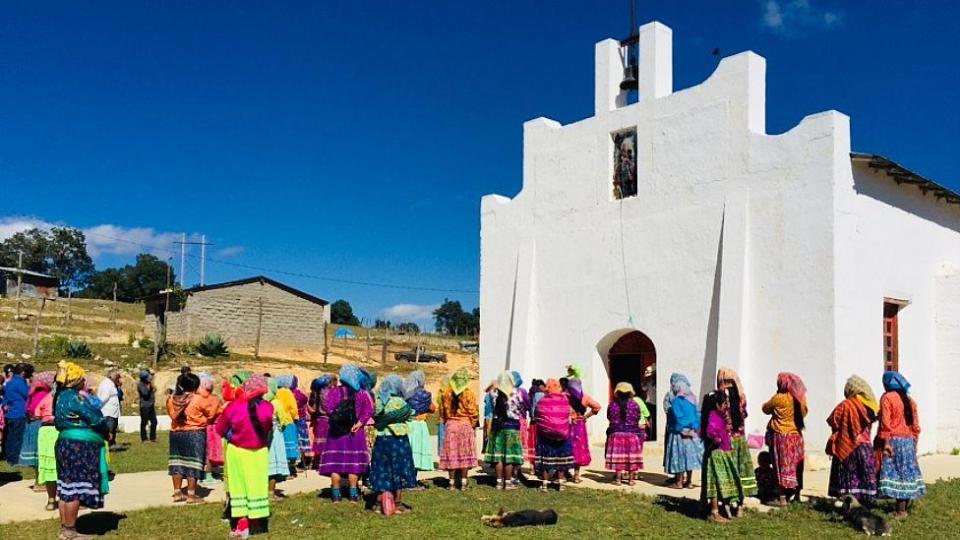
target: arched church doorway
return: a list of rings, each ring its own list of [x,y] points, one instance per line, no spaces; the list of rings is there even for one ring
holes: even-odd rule
[[[650,338],[641,332],[634,330],[623,335],[612,345],[607,354],[607,364],[611,395],[616,384],[623,382],[629,382],[635,390],[638,396],[646,403],[650,413],[650,425],[647,435],[647,440],[651,441],[656,440],[658,430],[656,424],[657,412],[656,361],[656,349]]]

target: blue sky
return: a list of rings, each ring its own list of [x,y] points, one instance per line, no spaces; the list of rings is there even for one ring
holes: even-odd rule
[[[567,123],[593,114],[593,43],[628,33],[627,0],[586,0],[461,2],[414,0],[406,2],[144,2],[56,3],[4,2],[0,12],[0,237],[27,225],[64,224],[86,229],[99,267],[129,262],[146,245],[165,258],[181,231],[211,241],[208,283],[260,273],[239,264],[303,274],[425,288],[477,291],[479,282],[479,200],[484,193],[516,194],[521,184],[521,125],[526,120],[542,115]],[[721,2],[641,1],[640,23],[656,19],[674,28],[674,87],[685,88],[702,82],[716,66],[715,46],[726,56],[750,48],[767,58],[767,131],[784,132],[808,114],[835,108],[851,116],[854,150],[884,154],[957,190],[960,178],[954,163],[960,137],[960,60],[956,51],[959,8],[955,2],[856,2],[788,0]],[[475,307],[477,293],[388,289],[268,272],[271,276],[325,298],[350,300],[361,317],[420,318],[447,296]],[[197,261],[192,258],[190,283],[196,281]]]

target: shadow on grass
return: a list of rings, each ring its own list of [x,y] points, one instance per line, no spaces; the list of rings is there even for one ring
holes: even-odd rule
[[[126,519],[127,515],[110,512],[94,512],[78,517],[76,525],[78,533],[92,535],[103,535],[109,532],[118,530],[121,520]]]
[[[682,497],[660,495],[655,498],[655,504],[668,512],[677,513],[693,519],[704,519],[704,509],[700,501]]]

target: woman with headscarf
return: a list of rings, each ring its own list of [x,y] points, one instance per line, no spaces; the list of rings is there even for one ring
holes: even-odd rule
[[[573,483],[581,483],[580,472],[581,467],[588,466],[592,460],[589,441],[586,428],[586,420],[600,412],[601,406],[597,401],[584,393],[581,378],[560,379],[561,385],[567,395],[571,408],[571,441],[574,456]],[[575,373],[579,374],[579,370],[574,369]]]
[[[456,489],[458,481],[461,492],[468,488],[468,470],[477,465],[476,446],[476,435],[475,431],[478,426],[479,414],[475,395],[470,388],[471,379],[467,368],[460,368],[451,377],[448,385],[441,390],[440,418],[445,426],[443,449],[440,455],[440,467],[448,471],[451,490]]]
[[[774,506],[786,506],[788,497],[799,502],[802,486],[805,448],[802,431],[805,427],[804,420],[808,411],[806,399],[806,388],[801,378],[794,373],[782,372],[777,376],[777,391],[772,398],[762,405],[762,411],[771,416],[767,428],[766,440],[772,458],[777,479],[778,498],[768,504]]]
[[[372,453],[369,476],[370,488],[376,493],[383,514],[387,516],[397,513],[407,512],[411,508],[401,502],[401,490],[414,488],[417,484],[417,473],[414,464],[412,451],[408,438],[408,421],[413,415],[413,410],[403,396],[403,379],[392,373],[383,380],[377,393],[375,420],[377,435]]]
[[[731,436],[732,454],[736,463],[743,493],[740,501],[735,501],[734,514],[739,515],[743,497],[756,497],[758,490],[753,461],[745,436],[745,423],[747,416],[747,398],[742,384],[736,371],[729,368],[722,367],[718,369],[717,380],[717,391],[723,393],[727,396],[728,406],[723,413],[727,421],[727,428]]]
[[[286,457],[290,476],[296,477],[297,470],[296,465],[300,458],[300,447],[297,421],[300,416],[296,398],[292,390],[296,382],[295,376],[287,373],[276,377],[277,388],[274,400],[280,404],[283,410],[282,433]]]
[[[916,402],[907,395],[911,385],[903,375],[894,371],[888,371],[883,374],[884,393],[880,401],[879,426],[876,443],[876,447],[882,449],[882,458],[880,466],[878,495],[882,497],[895,499],[897,503],[895,515],[898,519],[908,516],[908,502],[916,500],[927,493],[917,458],[917,440],[921,431]]]
[[[341,476],[345,474],[348,478],[349,491],[348,496],[351,502],[360,502],[360,495],[358,484],[359,476],[367,473],[369,469],[369,456],[363,427],[372,419],[374,412],[374,405],[369,393],[364,390],[362,384],[367,377],[355,364],[347,364],[341,367],[339,374],[340,386],[330,389],[324,401],[324,409],[328,411],[330,423],[328,438],[321,459],[320,474],[330,476],[331,480],[333,502],[341,502]]]
[[[545,384],[543,380],[539,379],[533,379],[528,393],[529,413],[530,420],[526,434],[525,460],[529,463],[531,467],[535,467],[536,445],[536,426],[533,420],[537,404],[541,398],[545,395],[544,390]]]
[[[55,446],[58,437],[58,433],[54,424],[55,419],[53,406],[55,379],[56,372],[50,371],[45,371],[36,374],[33,378],[32,384],[42,396],[33,408],[27,411],[30,417],[41,423],[37,435],[37,442],[36,491],[46,491],[48,498],[46,507],[48,511],[56,510],[56,479],[57,481]]]
[[[158,421],[156,411],[156,388],[153,382],[153,375],[149,369],[141,368],[138,375],[137,392],[139,403],[140,429],[140,439],[142,444],[148,442],[152,443],[156,442],[156,434]]]
[[[300,459],[299,468],[305,470],[309,469],[311,465],[313,457],[313,449],[308,408],[309,397],[304,392],[299,389],[299,380],[297,376],[293,375],[290,389],[294,396],[298,410],[298,416],[295,422],[299,446]]]
[[[172,477],[174,502],[200,503],[202,499],[196,495],[197,482],[204,477],[206,458],[207,426],[216,416],[219,411],[219,403],[202,397],[198,392],[200,380],[196,374],[186,373],[177,378],[177,392],[168,398],[166,406],[171,422],[168,473]],[[186,477],[187,483],[187,494],[183,495],[183,481]]]
[[[826,453],[832,457],[828,494],[833,497],[844,498],[848,502],[854,498],[864,505],[871,504],[877,493],[877,463],[871,439],[872,424],[876,421],[879,406],[869,385],[864,379],[854,375],[847,380],[844,390],[845,400],[836,406],[827,420],[832,432],[827,444]]]
[[[408,438],[412,451],[415,469],[419,471],[434,471],[434,453],[431,439],[426,421],[436,410],[431,393],[425,389],[425,375],[423,371],[417,370],[408,375],[403,384],[403,396],[413,411],[413,415],[407,423],[408,431]]]
[[[437,425],[437,453],[438,457],[442,455],[445,436],[445,426],[442,419],[444,416],[443,409],[443,390],[449,385],[450,375],[446,374],[441,377],[440,384],[435,401],[437,415],[440,420]]]
[[[558,490],[564,489],[561,481],[574,465],[573,449],[571,440],[570,419],[572,410],[568,396],[563,392],[560,383],[555,379],[549,379],[546,384],[544,396],[538,401],[534,415],[534,421],[537,427],[537,436],[535,470],[542,480],[540,491],[546,491],[552,474]]]
[[[273,409],[273,417],[270,442],[268,449],[268,466],[269,492],[271,500],[279,500],[283,495],[276,488],[277,484],[286,481],[290,475],[290,465],[287,459],[286,442],[283,433],[286,426],[293,422],[289,415],[289,410],[283,402],[277,399],[278,388],[276,378],[265,376],[267,391],[262,397],[270,403]]]
[[[675,476],[668,486],[676,489],[685,488],[692,488],[693,471],[702,469],[703,446],[698,433],[700,429],[700,417],[697,408],[697,396],[692,392],[689,379],[684,374],[674,373],[670,379],[671,388],[665,395],[663,406],[666,416],[666,429],[664,457],[664,471]]]
[[[738,465],[733,454],[732,437],[728,425],[730,403],[728,393],[718,391],[710,395],[709,399],[705,399],[702,413],[706,419],[701,424],[701,434],[704,442],[705,452],[701,498],[709,507],[707,520],[712,523],[725,523],[730,520],[720,515],[720,505],[731,507],[735,504],[739,507],[743,500],[743,491]],[[736,516],[732,507],[729,511],[730,518]]]
[[[492,406],[490,435],[486,447],[484,461],[494,467],[497,481],[496,489],[517,489],[513,481],[515,469],[519,469],[523,462],[523,450],[520,435],[520,420],[527,416],[526,406],[522,396],[514,386],[513,372],[503,371],[498,377],[495,388],[488,392]]]
[[[43,423],[42,419],[37,413],[37,409],[41,402],[51,393],[53,381],[53,372],[41,372],[31,378],[28,396],[25,407],[27,422],[19,457],[19,466],[36,469],[38,464],[38,435]],[[33,487],[34,492],[44,492],[46,488],[38,482]]]
[[[530,442],[529,433],[530,430],[529,413],[531,409],[531,403],[529,393],[526,388],[522,388],[523,380],[521,375],[517,370],[511,371],[513,377],[514,387],[519,394],[522,401],[528,413],[521,418],[519,431],[523,452],[523,457],[524,461],[528,460],[532,454],[532,447],[529,446]],[[515,472],[513,482],[519,488],[521,474],[519,466]]]
[[[607,418],[609,423],[605,448],[605,462],[606,468],[615,472],[615,482],[630,485],[634,485],[633,473],[643,468],[643,454],[642,445],[645,429],[641,424],[642,418],[640,407],[634,399],[635,391],[629,382],[620,382],[615,387],[612,399],[607,409]]]
[[[215,424],[222,409],[222,402],[214,392],[215,378],[207,372],[198,373],[200,384],[197,393],[204,409],[216,411],[213,416],[208,420],[206,428],[206,461],[204,483],[214,483],[213,467],[222,467],[225,459],[223,442],[221,437],[216,433]]]
[[[109,433],[109,429],[99,408],[93,405],[81,391],[85,386],[84,369],[73,363],[60,361],[55,379],[57,387],[53,403],[56,428],[60,434],[55,444],[57,472],[57,488],[59,495],[59,509],[61,528],[59,538],[69,539],[78,537],[76,522],[80,506],[93,509],[102,508],[105,494],[109,492],[106,459],[106,439]]]
[[[227,483],[231,537],[241,538],[247,535],[268,532],[267,521],[270,514],[270,503],[268,481],[268,449],[274,415],[273,406],[263,398],[269,389],[266,379],[259,375],[246,374],[238,388],[240,392],[232,394],[235,399],[223,410],[216,423],[216,433],[227,441],[225,456],[226,468],[229,472]]]
[[[312,442],[313,468],[319,469],[321,456],[325,447],[329,430],[329,420],[327,411],[323,408],[323,400],[328,389],[336,384],[333,376],[329,374],[324,374],[312,380],[310,396],[306,407],[310,418],[312,435]]]
[[[376,403],[376,396],[374,389],[377,383],[377,372],[371,371],[361,368],[363,376],[361,380],[361,387],[370,397],[371,403]],[[368,454],[371,454],[376,439],[377,431],[374,426],[373,418],[371,417],[363,427],[365,438],[367,445]],[[361,479],[364,486],[367,482],[364,474]]]

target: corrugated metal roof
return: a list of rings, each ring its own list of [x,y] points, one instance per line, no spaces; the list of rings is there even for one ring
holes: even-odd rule
[[[924,195],[932,194],[939,200],[952,204],[960,205],[960,194],[905,167],[882,155],[852,152],[850,153],[851,161],[865,163],[871,168],[885,173],[893,179],[898,185],[903,184],[916,185]]]

